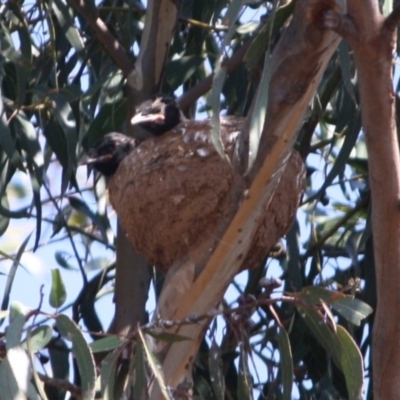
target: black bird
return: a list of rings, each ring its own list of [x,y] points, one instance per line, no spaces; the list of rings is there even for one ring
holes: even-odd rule
[[[123,159],[142,141],[155,136],[159,136],[169,131],[185,119],[174,99],[167,96],[156,96],[141,104],[137,109],[135,115],[131,120],[131,124],[141,127],[145,131],[145,135],[139,133],[135,134],[135,139],[129,137],[125,135],[115,132],[107,134],[88,150],[87,157],[79,164],[83,165],[88,164],[101,173],[108,177],[115,173]]]
[[[127,136],[120,133],[114,132],[107,134],[101,139],[91,148],[89,150],[86,156],[79,165],[89,165],[99,172],[108,177],[114,174],[118,168],[119,165],[122,161],[136,146],[135,140]]]
[[[169,131],[181,122],[185,120],[185,118],[176,102],[173,98],[166,96],[155,96],[144,102],[137,108],[136,113],[131,120],[131,124],[141,127],[145,132],[141,136],[141,132],[135,132],[135,137],[144,140],[152,136],[159,136]]]

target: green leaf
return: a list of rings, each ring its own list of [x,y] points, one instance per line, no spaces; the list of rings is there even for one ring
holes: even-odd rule
[[[28,329],[28,339],[22,343],[22,346],[27,352],[31,366],[35,365],[35,360],[34,358],[35,352],[39,350],[47,344],[51,340],[52,332],[51,328],[47,327],[39,327],[32,338],[30,329]],[[32,368],[32,373],[33,383],[35,384],[35,388],[39,393],[41,400],[48,400],[47,396],[44,389],[44,383],[40,379],[38,373],[35,368]],[[48,328],[47,333],[49,332],[51,334],[45,334],[41,328]],[[34,337],[33,341],[30,340]],[[38,330],[41,329],[41,331]]]
[[[209,352],[208,363],[211,383],[213,390],[214,395],[217,400],[223,400],[225,397],[225,383],[223,374],[222,369],[221,350],[215,340],[213,340]]]
[[[79,328],[68,316],[62,314],[56,317],[56,324],[62,336],[71,341],[73,345],[72,350],[75,356],[80,374],[81,381],[82,395],[82,400],[92,400],[95,395],[95,383],[96,377],[95,366],[93,356],[83,335]]]
[[[84,286],[79,294],[77,299],[75,303],[81,311],[82,318],[86,326],[90,331],[95,332],[99,332],[104,331],[102,324],[97,314],[95,306],[96,299],[99,292],[102,288],[109,280],[107,277],[108,270],[109,271],[116,266],[113,263],[104,270],[100,272]]]
[[[333,291],[321,286],[308,286],[303,288],[301,292],[292,294],[292,295],[300,300],[305,303],[312,305],[317,305],[321,304],[321,301],[329,305],[341,299],[352,298],[352,296],[348,296],[340,292]]]
[[[232,0],[229,5],[228,9],[226,13],[225,20],[229,25],[228,31],[225,35],[218,57],[217,63],[215,67],[212,88],[209,98],[209,104],[213,111],[210,121],[212,128],[211,139],[215,149],[222,158],[228,161],[224,149],[220,136],[220,119],[219,115],[220,111],[220,98],[226,75],[226,69],[222,65],[225,49],[229,44],[231,39],[235,32],[236,27],[235,23],[239,16],[242,4],[242,0]]]
[[[61,276],[59,269],[53,269],[51,270],[52,282],[51,291],[50,293],[49,302],[52,307],[57,309],[61,307],[64,303],[66,299],[66,289]]]
[[[290,230],[286,235],[287,246],[288,260],[287,265],[288,281],[285,286],[285,291],[294,291],[301,290],[303,283],[303,278],[301,272],[300,247],[299,239],[300,235],[300,231],[297,219]]]
[[[150,368],[155,377],[160,388],[162,394],[166,400],[171,400],[173,399],[166,386],[164,380],[162,373],[162,369],[160,364],[156,357],[149,348],[145,338],[141,329],[138,327],[138,334],[146,355],[147,360],[150,366]]]
[[[9,225],[10,218],[6,217],[7,216],[2,216],[0,219],[0,236],[2,236],[6,231]],[[10,206],[8,200],[7,195],[5,192],[2,197],[1,195],[0,203],[3,209],[9,210]],[[1,214],[1,210],[0,212]]]
[[[18,400],[27,399],[29,394],[32,394],[32,390],[30,382],[31,376],[32,374],[30,360],[25,350],[21,346],[16,346],[7,351],[7,357],[3,359],[0,365],[0,393],[1,399],[14,399]],[[29,397],[31,400],[40,400],[36,393],[36,397]]]
[[[48,347],[48,349],[53,377],[62,380],[67,380],[70,378],[69,369],[69,362],[70,352],[67,346],[65,341],[59,336],[58,338],[52,341]],[[56,387],[47,385],[46,390],[48,394],[49,399],[56,399],[58,400],[65,399],[66,389],[62,387]]]
[[[256,65],[260,59],[264,54],[269,45],[270,37],[276,34],[278,30],[282,27],[285,22],[290,16],[294,10],[295,2],[290,2],[286,5],[278,8],[274,14],[274,18],[268,18],[268,20],[264,27],[262,28],[251,44],[245,55],[244,60],[246,64],[246,67],[250,70],[256,67]],[[271,23],[273,24],[272,31],[271,30]]]
[[[118,100],[111,104],[107,103],[102,106],[96,116],[89,128],[86,136],[85,137],[84,144],[86,148],[92,147],[94,143],[98,141],[101,137],[110,132],[117,131],[121,131],[122,124],[123,124],[126,118],[127,106],[126,99]]]
[[[113,350],[121,346],[126,342],[118,336],[116,335],[111,335],[113,336],[108,336],[100,339],[93,342],[89,345],[93,353],[99,352],[103,352]]]
[[[78,269],[74,267],[68,262],[68,258],[70,258],[70,256],[68,253],[61,251],[57,251],[54,256],[56,261],[59,266],[67,270],[76,270]]]
[[[246,353],[245,346],[241,340],[240,345],[239,367],[238,386],[238,399],[249,399],[249,400],[253,399],[252,390],[252,381],[251,376],[248,365],[248,354]]]
[[[26,159],[30,176],[33,195],[33,200],[36,211],[36,224],[34,250],[38,247],[41,234],[42,214],[42,206],[40,190],[43,182],[44,170],[44,160],[37,133],[32,123],[24,112],[19,111],[12,121],[12,126],[19,138],[19,142],[26,155]]]
[[[114,398],[115,383],[117,366],[118,365],[118,361],[120,357],[120,352],[115,351],[108,354],[105,358],[102,363],[100,375],[101,387],[101,391],[103,395],[103,400],[113,400]]]
[[[14,167],[21,170],[21,171],[25,171],[22,159],[16,147],[15,140],[12,136],[7,120],[6,112],[2,112],[0,116],[0,129],[1,133],[0,138],[0,145],[1,149],[5,152],[10,161]]]
[[[247,171],[249,171],[252,167],[257,156],[259,143],[263,129],[268,105],[268,98],[270,78],[270,53],[268,50],[265,55],[264,64],[261,80],[259,85],[254,103],[254,108],[252,113],[249,134],[249,154]]]
[[[51,100],[55,103],[55,107],[53,109],[54,116],[61,130],[64,137],[63,141],[66,146],[62,153],[64,158],[67,157],[63,164],[64,169],[63,174],[63,180],[61,189],[63,194],[66,189],[70,179],[72,178],[77,165],[76,154],[76,148],[78,141],[78,136],[75,118],[71,107],[65,98],[65,97],[58,93],[51,93],[50,96]]]
[[[94,212],[90,209],[86,203],[80,199],[74,196],[69,196],[68,199],[71,207],[86,216],[93,220],[95,216]]]
[[[25,316],[23,315],[18,315],[12,320],[10,325],[7,327],[6,338],[6,347],[7,351],[13,348],[19,347],[21,343],[22,334],[25,322]]]
[[[292,398],[293,376],[293,360],[289,338],[289,337],[285,329],[279,326],[278,333],[278,344],[280,352],[280,362],[282,378],[282,400],[289,400]]]
[[[336,364],[340,369],[340,363],[336,351],[339,346],[339,342],[335,333],[325,322],[321,315],[313,306],[302,306],[296,303],[296,307],[300,315],[303,319],[313,335],[315,336],[318,341],[324,348],[332,357]]]
[[[45,326],[40,326],[32,330],[29,334],[28,339],[24,340],[22,344],[23,348],[28,349],[31,353],[35,353],[46,347],[52,338],[53,331],[51,327],[43,325]],[[29,340],[29,346],[27,345]]]
[[[66,3],[61,0],[52,0],[50,3],[53,11],[60,25],[64,32],[67,39],[73,48],[79,53],[84,51],[85,47],[83,40],[78,29],[74,25],[74,21],[69,8]]]
[[[349,397],[349,399],[362,399],[363,386],[364,380],[363,357],[357,345],[349,334],[342,326],[338,325],[337,328],[337,334],[340,344],[340,348],[337,349],[338,357],[340,361],[340,366],[345,378]]]
[[[1,310],[6,310],[8,307],[10,298],[10,294],[18,266],[20,265],[20,261],[22,256],[29,241],[31,234],[29,234],[19,248],[15,257],[12,265],[8,275],[4,291],[3,298],[1,305]],[[0,327],[4,320],[3,318],[0,322]]]
[[[336,301],[332,304],[332,308],[342,316],[354,325],[359,326],[362,320],[370,315],[373,311],[372,307],[371,307],[366,303],[358,299],[352,298],[348,298],[344,299],[340,299]]]
[[[9,314],[9,319],[11,323],[15,318],[16,318],[20,316],[26,317],[32,310],[31,308],[26,306],[20,302],[19,302],[15,300],[11,302]]]
[[[135,368],[134,373],[135,378],[134,385],[134,399],[142,399],[147,391],[147,378],[145,360],[144,354],[144,350],[142,342],[140,340],[136,342],[134,364]]]

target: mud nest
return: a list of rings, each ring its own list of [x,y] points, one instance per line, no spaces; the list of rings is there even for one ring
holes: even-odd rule
[[[164,271],[214,234],[219,220],[225,216],[229,207],[231,186],[236,175],[231,165],[217,154],[210,139],[210,127],[207,121],[189,121],[179,125],[176,129],[160,137],[145,141],[130,153],[123,161],[109,183],[110,200],[119,217],[121,225],[137,252],[143,256],[149,263]],[[278,239],[288,231],[294,219],[303,185],[304,173],[304,166],[298,152],[293,152],[272,200],[265,210],[265,217],[260,225],[250,250],[243,262],[242,269],[257,267]],[[236,142],[244,120],[233,117],[221,118],[221,137],[227,156],[232,159]]]

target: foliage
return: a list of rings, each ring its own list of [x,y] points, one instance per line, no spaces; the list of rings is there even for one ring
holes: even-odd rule
[[[2,310],[10,310],[0,366],[0,393],[12,398],[22,393],[32,398],[64,398],[66,391],[84,399],[91,399],[97,390],[105,398],[119,398],[126,379],[133,370],[135,399],[146,391],[149,368],[154,372],[166,398],[174,396],[165,385],[149,343],[159,327],[151,324],[138,328],[131,338],[103,335],[107,330],[96,304],[112,284],[114,265],[97,257],[98,248],[114,250],[111,211],[105,204],[106,193],[103,178],[97,176],[94,185],[77,172],[79,161],[87,148],[103,135],[111,131],[122,131],[128,106],[124,90],[125,78],[81,14],[68,3],[55,0],[51,2],[8,2],[0,7],[1,50],[0,187],[0,233],[7,244],[15,221],[35,221],[34,234],[19,242],[16,251],[1,251],[2,260],[12,262],[3,293]],[[376,303],[374,269],[369,211],[368,171],[353,61],[347,45],[343,41],[330,63],[299,134],[296,147],[306,161],[308,170],[307,184],[296,222],[275,253],[258,268],[241,274],[232,284],[220,309],[210,314],[183,321],[158,321],[159,326],[170,324],[202,323],[215,316],[199,353],[193,373],[194,393],[205,399],[272,397],[309,399],[322,396],[357,398],[370,366],[369,357],[373,319],[369,317]],[[185,1],[166,64],[162,92],[181,95],[202,84],[211,71],[221,71],[218,55],[233,55],[255,38],[242,63],[226,76],[221,72],[216,74],[214,90],[192,105],[190,112],[211,115],[218,105],[225,114],[246,115],[258,85],[266,83],[268,57],[278,40],[293,9],[291,5],[275,10],[276,2],[253,1],[240,7],[238,22],[224,18],[229,1],[206,1],[199,2]],[[53,256],[62,273],[52,267],[53,283],[49,301],[54,310],[44,313],[42,296],[38,309],[28,311],[16,303],[10,307],[10,297],[16,271],[24,254],[62,240],[63,247]],[[105,1],[93,8],[132,59],[136,59],[143,30],[144,10],[139,1],[112,3]],[[63,272],[78,269],[81,277],[80,291],[72,303],[62,308],[70,288],[61,281]],[[23,174],[29,178],[29,187],[24,187],[20,198],[15,197]],[[135,348],[135,357],[124,359],[124,349]],[[171,335],[162,337],[167,342],[189,339]],[[95,364],[101,361],[101,371],[97,382]],[[77,363],[72,363],[69,356],[72,352]],[[266,107],[262,100],[256,107]]]

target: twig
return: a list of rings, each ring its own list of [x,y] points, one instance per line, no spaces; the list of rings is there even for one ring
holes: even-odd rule
[[[78,400],[83,398],[82,397],[82,392],[81,388],[66,380],[54,378],[51,378],[43,374],[39,373],[38,374],[38,375],[41,381],[50,386],[51,386],[63,389],[70,392],[72,396],[73,397]]]
[[[218,316],[225,315],[230,315],[236,313],[240,313],[247,309],[257,307],[261,305],[269,305],[284,301],[293,303],[299,301],[296,298],[288,296],[282,296],[278,298],[260,299],[254,301],[237,307],[220,310],[215,309],[201,315],[192,315],[187,318],[179,320],[168,320],[158,319],[148,324],[142,326],[141,329],[144,331],[160,327],[165,328],[169,328],[193,324],[198,324],[204,321]]]

